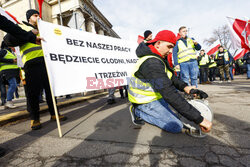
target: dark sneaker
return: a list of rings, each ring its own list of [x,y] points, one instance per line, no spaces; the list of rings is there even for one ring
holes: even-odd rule
[[[135,115],[135,110],[132,104],[129,109],[130,109],[130,113],[133,124],[137,126],[141,126],[145,124],[143,120]]]
[[[116,99],[109,99],[108,98],[107,103],[111,105],[112,104],[116,103],[115,100]]]
[[[67,120],[67,117],[62,115],[59,115],[59,119],[60,121],[64,121]],[[54,114],[52,117],[51,115],[51,120],[54,121],[56,121],[56,116]]]
[[[5,155],[6,151],[5,149],[1,148],[0,149],[0,157],[3,157]]]
[[[41,127],[41,124],[39,120],[31,120],[31,128],[32,130],[36,130],[41,129],[42,125]]]

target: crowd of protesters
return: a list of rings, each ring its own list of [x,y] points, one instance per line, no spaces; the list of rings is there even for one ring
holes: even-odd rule
[[[127,96],[132,104],[130,110],[132,119],[135,124],[143,124],[144,121],[157,126],[169,132],[176,133],[183,131],[184,125],[167,105],[170,104],[179,113],[188,119],[200,125],[203,132],[209,132],[212,127],[212,123],[204,118],[197,109],[191,105],[181,96],[177,90],[185,92],[187,94],[194,94],[204,98],[209,97],[206,93],[198,89],[198,77],[200,84],[210,84],[215,81],[218,76],[220,83],[233,81],[233,72],[243,74],[243,67],[245,62],[247,69],[247,79],[250,79],[250,51],[243,58],[235,61],[230,53],[222,46],[219,47],[217,52],[213,55],[207,55],[206,52],[198,42],[194,38],[187,36],[188,32],[186,26],[179,27],[179,38],[177,38],[173,32],[168,30],[160,31],[153,39],[151,30],[144,31],[144,39],[137,48],[136,53],[139,59],[133,71],[132,76],[147,86],[139,87],[131,81],[128,86],[118,87],[122,100]],[[52,97],[45,65],[43,52],[40,43],[41,39],[38,35],[37,22],[39,15],[38,11],[31,9],[26,12],[27,21],[25,21],[19,26],[11,23],[1,16],[1,29],[7,32],[1,45],[0,56],[0,79],[1,101],[4,106],[11,109],[16,108],[13,102],[14,93],[18,99],[18,85],[23,84],[27,101],[27,109],[30,114],[32,130],[37,130],[41,128],[39,112],[39,102],[43,101],[42,96],[44,91],[52,121],[56,120]],[[19,46],[23,64],[23,68],[18,67],[14,47]],[[115,104],[115,98],[114,93],[117,88],[110,88],[107,104]],[[156,85],[154,81],[160,78],[164,84]],[[68,118],[59,113],[59,118],[62,122]],[[65,98],[72,98],[68,94]],[[199,50],[199,56],[196,55]],[[168,55],[172,55],[171,59]],[[6,92],[6,85],[8,89]]]

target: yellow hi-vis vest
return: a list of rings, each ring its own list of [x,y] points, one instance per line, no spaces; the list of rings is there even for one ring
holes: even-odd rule
[[[150,102],[161,99],[162,97],[160,93],[155,91],[150,83],[147,83],[140,79],[135,76],[135,74],[139,69],[143,62],[150,58],[154,58],[158,59],[164,63],[165,64],[163,60],[162,59],[155,56],[148,55],[143,57],[138,60],[132,72],[132,76],[130,80],[128,92],[128,98],[131,103],[142,104],[150,103]],[[165,67],[165,71],[167,76],[171,79],[173,74],[172,73],[172,72],[167,69],[166,64]],[[163,82],[162,84],[164,84]]]
[[[0,65],[0,71],[11,69],[17,69],[20,68],[16,65],[18,64],[12,64],[1,62]],[[4,59],[16,59],[17,57],[13,54],[7,50],[6,49],[7,52],[5,56],[4,55]]]
[[[229,56],[227,50],[224,50],[224,59],[225,61],[229,61]],[[219,50],[216,54],[216,59],[218,59]]]
[[[239,65],[242,66],[244,64],[242,60],[243,59],[239,59]]]
[[[178,54],[177,52],[178,62],[179,64],[190,60],[191,59],[195,59],[197,58],[195,50],[195,46],[193,40],[189,38],[187,38],[187,47],[185,44],[182,40],[179,40],[178,43]]]
[[[22,59],[23,64],[25,65],[26,62],[33,59],[40,57],[44,56],[43,55],[42,47],[39,45],[31,43],[27,42],[29,43],[26,43],[20,47],[20,52]],[[19,26],[21,27],[21,28],[26,31],[31,31],[33,28],[30,26],[28,26],[24,24],[23,24]]]
[[[201,56],[201,61],[200,59],[199,65],[201,66],[205,65],[209,63],[209,58],[207,54],[204,55],[206,56]]]
[[[214,58],[211,58],[211,65],[210,63],[209,68],[212,68],[217,66],[216,61],[215,63]]]

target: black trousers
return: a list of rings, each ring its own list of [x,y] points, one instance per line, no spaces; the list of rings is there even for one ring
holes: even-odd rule
[[[40,93],[42,89],[45,89],[46,97],[46,101],[48,105],[49,111],[51,115],[55,115],[51,93],[47,74],[45,64],[43,63],[36,63],[38,64],[34,64],[27,66],[26,65],[24,69],[25,73],[25,77],[26,83],[25,90],[27,102],[27,109],[30,114],[31,119],[34,120],[39,120],[40,116],[39,115],[39,99]]]
[[[216,67],[211,67],[213,68],[209,68],[209,80],[211,81],[215,81],[216,73]]]
[[[208,68],[206,67],[200,67],[200,79],[201,83],[207,82],[208,80]]]

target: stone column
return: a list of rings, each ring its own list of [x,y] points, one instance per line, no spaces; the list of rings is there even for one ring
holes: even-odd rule
[[[104,33],[103,29],[99,28],[97,34],[104,35]]]
[[[86,20],[86,27],[88,32],[96,33],[95,28],[95,24],[93,20],[94,19],[88,18],[90,19]]]

